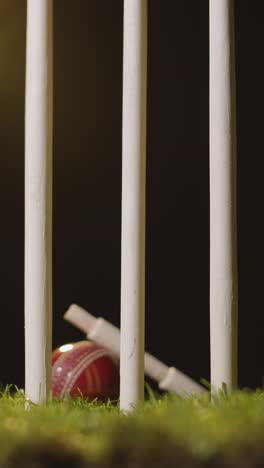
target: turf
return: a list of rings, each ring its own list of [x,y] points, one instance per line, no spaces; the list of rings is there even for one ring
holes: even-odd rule
[[[73,400],[69,398],[65,402],[51,401],[45,406],[31,405],[30,410],[25,410],[25,399],[22,390],[12,394],[9,388],[0,395],[0,466],[5,468],[22,467],[91,467],[95,468],[178,467],[264,467],[264,395],[262,391],[255,392],[239,391],[227,396],[224,392],[211,400],[208,393],[199,398],[194,397],[183,400],[174,395],[155,397],[150,393],[148,401],[136,408],[133,414],[127,416],[120,413],[118,404],[109,402],[105,404],[84,401],[80,398]]]

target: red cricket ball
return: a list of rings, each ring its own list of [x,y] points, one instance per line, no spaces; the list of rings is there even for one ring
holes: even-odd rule
[[[52,390],[53,396],[63,400],[68,393],[72,396],[81,396],[84,398],[104,400],[108,398],[113,399],[117,399],[119,395],[119,370],[118,366],[110,352],[90,341],[82,341],[74,343],[63,345],[52,352]]]

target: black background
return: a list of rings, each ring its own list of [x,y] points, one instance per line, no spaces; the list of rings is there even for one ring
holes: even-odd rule
[[[208,1],[149,0],[148,105],[147,194],[146,346],[148,350],[170,365],[174,365],[195,378],[209,378],[209,197],[208,46]],[[80,304],[96,315],[101,315],[118,325],[120,300],[121,162],[122,52],[122,28],[123,2],[119,0],[54,0],[55,76],[54,97],[54,346],[83,338],[82,334],[62,320],[63,313],[72,302]],[[239,382],[241,386],[261,386],[264,371],[262,354],[264,337],[263,296],[263,182],[263,21],[261,1],[237,0],[236,7],[238,141],[239,314]],[[24,386],[23,278],[24,244],[24,97],[26,0],[2,0],[0,6],[0,143],[1,165],[0,201],[1,223],[1,275],[0,381]]]

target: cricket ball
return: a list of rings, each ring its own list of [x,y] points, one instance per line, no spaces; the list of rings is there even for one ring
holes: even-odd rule
[[[73,397],[80,396],[84,398],[104,400],[108,398],[113,399],[117,399],[119,395],[119,368],[114,358],[110,352],[94,343],[88,340],[64,345],[53,351],[52,358],[52,393],[54,397],[63,400],[68,394]]]

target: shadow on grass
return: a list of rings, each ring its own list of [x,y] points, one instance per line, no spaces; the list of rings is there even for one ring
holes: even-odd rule
[[[259,441],[238,447],[229,448],[218,453],[207,460],[203,460],[195,456],[183,447],[161,440],[158,444],[144,444],[132,443],[131,440],[126,440],[122,437],[117,442],[108,460],[103,461],[97,463],[85,460],[76,452],[60,444],[54,442],[28,443],[18,446],[6,462],[1,468],[116,468],[229,468],[264,468],[264,445],[262,441]]]
[[[108,460],[95,462],[90,462],[82,458],[75,452],[64,447],[59,444],[48,442],[50,443],[27,444],[18,446],[3,466],[3,468],[101,468],[165,468],[180,467],[185,468],[202,467],[201,462],[183,448],[174,445],[164,447],[164,449],[141,445],[121,443],[117,444]]]
[[[61,444],[48,441],[50,442],[30,443],[25,443],[18,446],[12,453],[1,467],[6,468],[80,468],[84,468],[88,466],[81,456],[76,452],[68,448]]]

